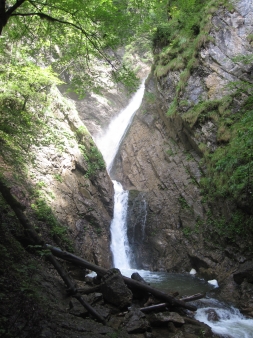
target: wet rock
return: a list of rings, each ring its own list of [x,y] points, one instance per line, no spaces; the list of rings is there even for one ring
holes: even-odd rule
[[[96,292],[97,293],[93,293],[87,296],[87,299],[89,303],[93,304],[99,302],[103,300],[103,296],[102,293]]]
[[[150,325],[146,317],[140,310],[136,308],[137,309],[133,309],[127,313],[124,320],[124,324],[128,333],[144,333],[142,332],[150,331]]]
[[[151,325],[158,326],[162,324],[167,324],[169,321],[178,325],[182,325],[186,322],[184,320],[178,313],[174,312],[170,312],[166,311],[168,312],[159,313],[155,313],[148,316],[149,322],[150,320]]]
[[[88,312],[80,303],[80,302],[75,299],[72,299],[69,304],[69,312],[70,314],[75,316],[84,318],[88,316]]]
[[[112,304],[117,306],[121,309],[123,309],[130,305],[132,301],[132,292],[129,290],[125,284],[121,274],[120,270],[113,268],[115,269],[110,269],[108,272],[102,279],[101,291],[103,295],[105,301]]]
[[[239,270],[233,274],[234,281],[238,284],[242,284],[242,283],[246,278],[249,283],[253,283],[253,262],[246,262],[240,266]]]
[[[131,278],[135,280],[144,284],[148,284],[140,275],[138,272],[134,272],[131,276]]]
[[[72,278],[76,280],[83,281],[85,281],[86,275],[88,273],[87,270],[73,265],[74,264],[67,264],[68,266],[69,271],[68,271]]]
[[[145,332],[144,337],[147,338],[154,338],[154,334],[153,336],[152,332]]]
[[[93,307],[97,312],[99,314],[105,319],[108,319],[110,315],[110,309],[109,309],[106,307],[102,305],[98,304],[97,304],[94,306]]]
[[[206,310],[207,317],[209,321],[211,321],[215,322],[219,321],[220,318],[216,311],[213,309],[210,309]]]

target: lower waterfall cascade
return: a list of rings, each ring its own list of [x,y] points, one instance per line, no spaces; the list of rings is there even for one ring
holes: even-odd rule
[[[223,337],[232,338],[253,338],[253,319],[249,319],[242,315],[239,310],[220,302],[214,298],[206,298],[197,303],[199,307],[195,315],[196,319],[207,324],[211,327],[213,332]],[[110,246],[113,258],[113,263],[114,267],[119,268],[124,275],[130,277],[133,271],[137,271],[131,268],[130,256],[131,256],[127,232],[128,191],[125,191],[119,182],[113,181],[115,193],[114,198],[114,213],[110,228],[111,234],[111,244]],[[113,166],[113,162],[122,141],[132,121],[134,114],[140,107],[144,93],[145,87],[145,79],[136,93],[131,99],[129,105],[114,118],[103,134],[95,140],[95,141],[105,160],[109,174]],[[160,284],[163,291],[166,282],[170,290],[180,285],[181,281],[188,286],[191,282],[194,288],[182,291],[186,296],[198,291],[207,292],[215,288],[203,280],[190,275],[162,273],[138,270],[138,273],[149,283],[158,288]],[[144,238],[145,232],[146,207],[147,209],[146,201],[143,200],[142,207],[145,214],[141,223],[142,230],[138,232],[142,234],[142,241]],[[210,319],[209,312],[213,310],[217,318],[215,322]]]
[[[129,254],[129,247],[127,235],[126,217],[127,217],[128,193],[128,191],[125,191],[120,183],[116,181],[113,181],[115,193],[114,196],[114,214],[113,219],[111,225],[111,245],[110,247],[113,254],[113,263],[115,267],[120,267],[120,269],[128,270],[130,269]]]

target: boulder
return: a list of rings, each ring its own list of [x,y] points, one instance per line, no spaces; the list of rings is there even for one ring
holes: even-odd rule
[[[127,287],[125,284],[121,274],[120,270],[113,268],[108,271],[108,272],[102,279],[101,291],[103,295],[105,301],[109,303],[119,307],[121,309],[123,309],[130,305],[132,301],[132,293]]]
[[[181,325],[185,323],[184,319],[177,313],[176,312],[172,312],[166,311],[167,312],[159,313],[154,313],[148,316],[149,322],[150,320],[151,325],[158,326],[159,326],[162,324],[166,324],[170,322]]]
[[[247,262],[243,264],[242,264],[238,271],[233,274],[233,278],[236,283],[240,285],[246,278],[249,283],[253,283],[253,262]]]
[[[131,309],[126,315],[124,320],[124,324],[128,333],[143,333],[147,331],[150,331],[150,325],[146,317],[138,308],[133,308],[135,309]]]
[[[214,322],[220,321],[219,320],[220,318],[216,311],[213,309],[209,309],[207,310],[206,311],[208,320]]]

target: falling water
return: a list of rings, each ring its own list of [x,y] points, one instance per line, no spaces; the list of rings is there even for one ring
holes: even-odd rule
[[[145,87],[145,79],[138,90],[132,98],[127,107],[123,110],[112,120],[107,128],[103,134],[95,140],[97,146],[101,152],[103,156],[106,163],[109,174],[115,157],[122,141],[131,123],[133,117],[136,111],[137,111],[141,104],[144,93]]]
[[[144,80],[126,108],[119,113],[111,122],[106,131],[98,138],[95,141],[103,156],[106,163],[108,172],[110,173],[114,159],[121,143],[131,123],[133,116],[140,106],[143,98],[145,87],[145,80]],[[128,191],[124,191],[122,186],[118,181],[113,181],[115,193],[114,198],[114,214],[111,226],[111,251],[112,251],[114,267],[126,270],[130,269],[129,256],[129,245],[127,235],[127,228],[126,224],[128,201]]]
[[[120,267],[120,269],[130,269],[129,256],[129,250],[130,252],[127,234],[126,219],[127,215],[128,199],[128,191],[124,191],[122,186],[118,181],[113,181],[115,193],[114,198],[114,214],[113,219],[111,225],[111,250],[113,254],[113,262],[115,267]]]

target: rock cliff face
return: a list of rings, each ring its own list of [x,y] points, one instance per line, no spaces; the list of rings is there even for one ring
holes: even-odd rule
[[[208,207],[203,200],[200,192],[199,181],[205,169],[200,164],[202,153],[200,146],[201,142],[211,149],[217,148],[217,128],[211,120],[204,119],[195,125],[188,112],[190,108],[202,101],[219,99],[228,93],[229,82],[243,79],[252,82],[252,67],[235,62],[233,58],[239,54],[251,54],[253,49],[248,37],[252,32],[253,1],[241,0],[236,3],[233,11],[221,8],[212,15],[212,27],[210,31],[211,41],[202,46],[198,54],[198,61],[189,76],[183,90],[179,94],[180,103],[177,116],[167,117],[166,113],[175,98],[180,75],[178,71],[172,71],[158,78],[152,73],[146,83],[146,91],[142,106],[135,116],[133,123],[122,145],[116,160],[112,177],[122,182],[124,187],[130,190],[129,215],[128,223],[130,244],[133,252],[133,263],[139,268],[145,268],[153,270],[188,271],[193,267],[207,279],[216,278],[221,284],[225,279],[229,290],[228,299],[236,288],[234,281],[229,277],[242,263],[251,257],[242,243],[235,246],[222,239],[218,240],[214,230],[208,223]],[[242,102],[237,98],[233,103],[233,112],[236,113]],[[225,209],[226,205],[220,206],[216,207]],[[140,216],[140,209],[144,210]]]
[[[26,169],[19,169],[17,159],[13,158],[12,165],[8,159],[8,152],[12,153],[5,142],[2,146],[2,155],[0,159],[3,177],[29,217],[34,220],[35,224],[40,224],[37,228],[43,239],[49,243],[70,249],[66,242],[71,242],[74,250],[88,260],[105,267],[111,267],[111,256],[109,247],[110,239],[110,224],[113,212],[113,186],[103,164],[102,157],[97,150],[89,133],[80,119],[73,103],[63,98],[56,89],[51,94],[52,102],[48,110],[44,113],[43,118],[46,122],[45,127],[41,127],[41,135],[36,135],[34,144],[29,147],[27,154],[20,150],[20,160],[26,162]]]

